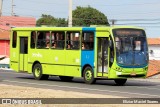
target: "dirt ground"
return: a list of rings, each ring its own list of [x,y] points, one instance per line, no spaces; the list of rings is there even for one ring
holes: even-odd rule
[[[34,88],[30,87],[15,86],[11,85],[0,84],[0,98],[121,98],[117,96],[105,95],[97,94],[93,94],[77,92],[65,91],[49,89]],[[40,104],[30,105],[12,104],[14,105],[6,104],[0,104],[0,107],[107,107],[105,106],[114,107],[148,107],[152,106],[156,107],[160,107],[160,105],[154,104],[153,105],[149,104],[115,104]]]

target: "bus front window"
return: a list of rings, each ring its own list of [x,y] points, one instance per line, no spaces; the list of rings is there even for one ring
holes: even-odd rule
[[[114,37],[115,39],[116,55],[116,59],[118,64],[124,66],[137,66],[146,65],[148,62],[148,55],[147,51],[148,51],[147,45],[146,38],[145,34],[143,30],[127,29],[122,29],[124,30],[120,29],[121,30],[117,29],[118,30],[113,30]]]

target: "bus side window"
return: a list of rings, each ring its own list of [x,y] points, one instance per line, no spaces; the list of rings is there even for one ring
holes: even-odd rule
[[[16,48],[17,40],[17,32],[15,30],[13,33],[12,44],[12,48]]]
[[[44,35],[45,47],[46,48],[50,48],[50,32],[45,32]]]
[[[52,35],[51,38],[52,47],[50,48],[57,49],[64,49],[64,44],[65,38],[64,40],[65,36],[64,38],[65,33],[63,32],[52,32],[51,35]]]
[[[67,32],[66,45],[66,49],[68,49],[79,50],[80,44],[80,32]]]
[[[42,48],[43,35],[42,32],[38,32],[37,35],[38,36],[37,39],[37,48]]]
[[[45,49],[50,48],[50,32],[46,31],[41,31],[37,33],[38,37],[37,42],[37,48],[47,48]]]
[[[31,39],[30,46],[31,48],[35,48],[35,44],[36,36],[36,32],[34,31],[32,32],[31,33]]]
[[[82,50],[93,50],[94,48],[94,32],[83,32],[82,39]]]

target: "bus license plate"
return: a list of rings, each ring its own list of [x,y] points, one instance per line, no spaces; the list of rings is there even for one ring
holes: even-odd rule
[[[133,76],[136,76],[136,73],[132,73],[129,75]]]

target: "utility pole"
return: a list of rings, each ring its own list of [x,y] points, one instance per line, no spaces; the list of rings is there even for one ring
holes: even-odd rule
[[[69,0],[69,14],[68,27],[72,27],[72,0]]]
[[[16,5],[13,4],[13,0],[12,0],[11,9],[11,16],[14,16],[14,12],[13,7]]]
[[[114,26],[116,21],[117,20],[113,19],[109,21],[113,24],[111,25]]]
[[[2,14],[2,10],[3,0],[0,0],[0,18]]]

